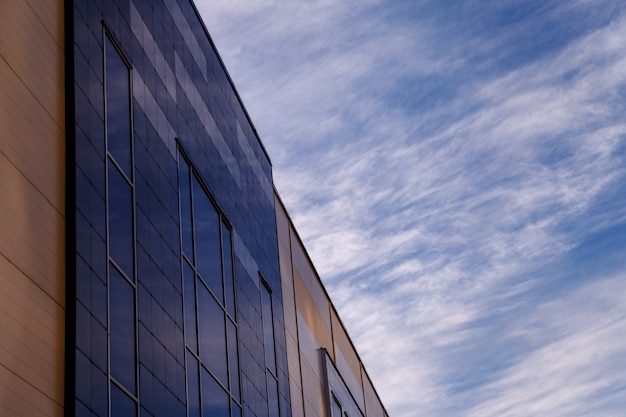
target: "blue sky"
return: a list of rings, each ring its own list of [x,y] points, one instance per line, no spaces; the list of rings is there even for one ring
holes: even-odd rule
[[[280,1],[195,0],[273,162],[275,183],[392,417],[624,416],[626,399],[626,6],[622,1],[584,0],[555,1],[487,0],[447,1],[335,0]]]

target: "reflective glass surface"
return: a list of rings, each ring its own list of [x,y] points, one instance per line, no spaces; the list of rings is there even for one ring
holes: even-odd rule
[[[268,402],[269,410],[269,417],[279,417],[278,391],[278,384],[276,379],[272,375],[268,374],[267,375]]]
[[[239,364],[237,346],[237,330],[233,322],[229,318],[227,321],[227,332],[228,354],[229,371],[230,381],[230,389],[231,393],[236,399],[240,399],[239,372]]]
[[[230,398],[226,392],[204,368],[202,368],[202,406],[203,416],[220,417],[229,417],[229,408]]]
[[[180,203],[181,221],[182,237],[183,251],[189,259],[193,261],[192,228],[191,196],[190,183],[190,172],[189,167],[183,157],[179,155],[179,166],[180,172],[179,181]]]
[[[234,319],[235,315],[235,307],[234,286],[233,265],[231,243],[232,240],[231,235],[231,231],[224,222],[222,225],[222,239],[223,261],[224,284],[225,300],[225,304],[228,312]]]
[[[110,313],[110,362],[111,374],[115,378],[131,392],[135,392],[135,358],[136,354],[135,343],[135,317],[134,294],[133,288],[130,284],[117,270],[113,265],[110,265],[109,293]]]
[[[187,376],[188,398],[188,410],[189,412],[188,417],[200,417],[200,398],[199,375],[198,361],[194,356],[187,352]]]
[[[197,353],[197,338],[196,315],[196,307],[195,284],[196,279],[193,271],[187,262],[183,260],[184,292],[185,314],[185,322],[186,342],[190,349]]]
[[[131,187],[113,163],[109,160],[108,169],[109,174],[108,185],[109,237],[109,254],[122,269],[127,276],[134,277],[133,225],[132,192]]]
[[[225,317],[224,312],[203,284],[198,281],[197,286],[198,294],[199,322],[200,358],[209,368],[223,384],[227,385],[227,363],[226,346]]]
[[[276,364],[274,342],[274,336],[271,295],[268,289],[262,284],[261,293],[263,328],[265,349],[266,365],[269,370],[276,376]]]
[[[136,407],[136,403],[127,395],[114,384],[111,384],[111,416],[120,417],[135,417],[137,414]]]
[[[233,401],[231,403],[232,417],[242,417],[242,412],[241,408],[238,404]]]
[[[210,200],[198,181],[194,175],[193,183],[194,223],[195,234],[196,262],[196,268],[198,272],[208,285],[219,300],[223,301],[221,258],[219,228],[219,217],[217,212]]]
[[[273,350],[269,357],[285,353],[282,323],[264,328],[277,336],[273,345],[265,342],[257,271],[262,271],[270,288],[280,288],[280,282],[270,163],[191,2],[183,0],[121,0],[112,2],[87,0],[69,2],[74,8],[73,56],[74,115],[76,131],[76,160],[68,162],[76,167],[76,206],[67,209],[76,213],[76,256],[82,258],[78,276],[78,301],[76,327],[87,330],[77,335],[77,347],[91,368],[87,375],[69,375],[68,381],[75,377],[83,406],[76,408],[97,415],[185,415],[187,402],[191,416],[214,416],[242,417],[244,396],[251,416],[268,417],[265,374],[287,375],[285,356],[267,363],[263,345]],[[288,416],[289,401],[279,401],[282,416]],[[287,384],[280,386],[279,399],[288,398]],[[201,387],[202,368],[207,387]],[[272,305],[280,316],[279,304]],[[187,371],[196,376],[188,380]]]
[[[130,95],[129,72],[128,68],[115,48],[110,41],[105,35],[106,70],[105,90],[106,96],[106,114],[107,146],[109,151],[126,174],[130,179],[132,174],[131,167],[131,140]]]

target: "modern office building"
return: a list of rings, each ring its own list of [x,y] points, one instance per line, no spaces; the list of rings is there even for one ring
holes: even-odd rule
[[[381,417],[388,416],[273,186],[271,162],[193,3],[188,0],[18,0],[1,2],[0,13],[0,416],[76,416]]]

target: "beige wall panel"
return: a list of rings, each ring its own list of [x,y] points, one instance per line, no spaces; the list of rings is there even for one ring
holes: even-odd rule
[[[64,219],[61,213],[50,204],[33,185],[4,155],[0,154],[0,210],[0,253],[19,269],[26,276],[32,280],[59,304],[64,305],[65,288],[64,253]]]
[[[335,357],[334,362],[335,366],[359,407],[364,411],[365,406],[363,390],[360,379],[355,377],[339,346],[335,345]]]
[[[64,41],[63,14],[63,2],[59,0],[52,1],[38,0],[20,1],[2,1],[0,8],[0,54],[13,70],[19,74],[23,82],[30,92],[35,95],[45,108],[52,109],[63,108],[64,98],[59,96],[58,91],[59,82],[63,82],[63,69],[64,59],[62,54]]]
[[[306,417],[319,417],[326,416],[326,411],[325,392],[322,380],[319,379],[315,371],[313,366],[306,361],[303,361],[302,366],[302,381],[304,400],[304,409]]]
[[[385,413],[384,408],[378,397],[371,381],[365,372],[363,370],[363,377],[362,375],[365,398],[366,406],[366,417],[385,417]]]
[[[292,417],[304,417],[303,399],[302,392],[302,388],[300,384],[300,374],[298,370],[297,379],[293,379],[290,373],[290,395],[291,401]],[[299,364],[298,367],[299,370]]]
[[[291,337],[287,337],[286,342],[288,365],[288,371],[290,379],[294,381],[296,384],[300,385],[300,360],[299,349],[298,344],[296,339]]]
[[[298,329],[300,356],[301,366],[303,366],[306,361],[315,373],[317,379],[321,381],[323,378],[323,366],[321,360],[320,347],[313,333],[304,320],[302,320],[302,315],[298,311]]]
[[[0,415],[4,417],[46,416],[55,417],[63,417],[63,407],[57,402],[43,394],[27,382],[17,376],[0,364]]]
[[[330,329],[330,307],[328,297],[316,272],[309,260],[306,251],[293,228],[292,227],[291,238],[292,261],[295,269],[300,275],[302,281],[306,286],[310,295],[319,309],[326,324]]]
[[[63,187],[64,183],[64,82],[63,25],[63,1],[30,0],[26,1],[0,1],[0,127],[0,151],[8,157],[56,208],[63,211],[64,203]]]
[[[286,332],[293,332],[294,338],[296,335],[296,330],[295,297],[289,251],[283,245],[279,243],[279,259],[280,263],[281,285],[283,297],[283,307]]]
[[[276,222],[277,220],[277,231],[279,243],[281,243],[287,247],[291,246],[290,245],[290,236],[289,232],[290,226],[290,221],[285,209],[277,194],[275,194]]]
[[[54,400],[59,406],[63,403],[64,365],[64,309],[50,298],[45,292],[14,267],[4,256],[0,256],[0,315],[2,319],[0,330],[0,366],[7,371],[2,382],[15,385],[19,381],[26,382],[33,387],[33,397],[28,401],[46,403]],[[0,405],[19,408],[20,397],[8,397],[0,399]],[[32,415],[47,415],[45,414],[28,414]]]
[[[349,367],[352,375],[358,383],[358,386],[362,386],[361,381],[361,363],[358,355],[351,342],[343,324],[339,319],[335,310],[333,308],[331,312],[332,325],[333,339],[336,345],[341,351],[343,358]]]
[[[65,204],[64,61],[63,47],[64,41],[63,0],[21,0],[17,1],[0,1],[0,127],[0,254],[0,416],[63,416],[64,360],[65,235],[64,208]]]
[[[320,306],[315,303],[306,286],[300,277],[297,271],[294,271],[294,279],[296,298],[296,304],[298,312],[302,315],[298,317],[298,325],[300,330],[300,324],[301,317],[311,331],[320,347],[323,347],[332,352],[332,338],[330,328],[320,310]],[[321,305],[322,310],[327,306]]]
[[[0,59],[0,124],[3,128],[0,132],[0,152],[6,156],[46,199],[62,213],[64,209],[64,191],[65,180],[64,173],[65,139],[63,127],[63,113],[62,109],[55,116],[41,105],[4,60]],[[63,90],[61,84],[57,93],[62,94]]]

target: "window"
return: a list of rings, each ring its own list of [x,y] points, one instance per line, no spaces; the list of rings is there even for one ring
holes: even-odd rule
[[[261,303],[265,352],[266,374],[267,392],[269,411],[269,417],[279,417],[278,383],[276,363],[275,344],[273,316],[272,295],[269,286],[265,280],[261,276]]]
[[[187,366],[188,416],[241,417],[241,398],[237,336],[233,258],[232,231],[227,221],[216,206],[198,174],[181,152],[179,156],[179,180],[183,275],[184,317]]]
[[[105,96],[105,131],[107,154],[107,215],[109,341],[109,384],[111,415],[127,417],[137,416],[137,347],[135,261],[135,238],[132,129],[130,73],[129,66],[115,46],[107,32],[103,29],[105,78],[104,82]]]

